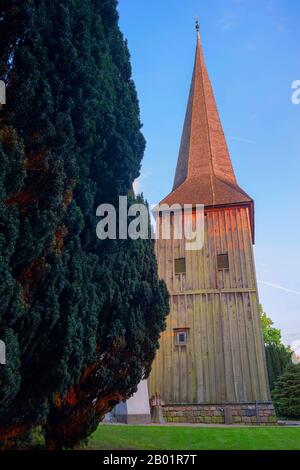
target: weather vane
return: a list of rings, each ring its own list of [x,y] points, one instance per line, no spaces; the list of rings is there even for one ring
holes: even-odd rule
[[[199,32],[200,31],[199,18],[198,16],[196,19],[196,31]]]

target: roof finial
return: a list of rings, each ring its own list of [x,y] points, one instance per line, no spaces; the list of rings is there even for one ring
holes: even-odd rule
[[[199,18],[198,16],[196,19],[196,30],[198,34],[200,30]]]

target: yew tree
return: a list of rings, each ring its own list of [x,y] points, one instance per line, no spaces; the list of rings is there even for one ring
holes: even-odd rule
[[[0,370],[0,447],[9,448],[18,445],[18,441],[39,423],[45,426],[48,448],[71,447],[91,433],[106,412],[120,400],[128,397],[135,391],[139,381],[149,373],[168,309],[168,296],[165,285],[158,278],[153,242],[149,240],[99,240],[96,235],[96,209],[102,203],[118,204],[118,197],[129,193],[134,180],[139,174],[145,143],[142,133],[136,89],[132,80],[129,51],[119,28],[116,0],[2,0],[0,4],[0,79],[5,81],[7,88],[7,104],[0,109],[0,277],[0,339],[6,342],[7,362]]]

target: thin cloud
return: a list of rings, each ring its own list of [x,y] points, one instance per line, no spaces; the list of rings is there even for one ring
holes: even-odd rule
[[[256,142],[252,140],[240,137],[230,136],[228,136],[228,140],[229,139],[233,141],[245,143],[251,144],[255,144]]]
[[[219,24],[221,28],[221,30],[225,31],[228,30],[232,29],[236,24],[237,23],[233,20],[228,19],[224,18],[225,19],[220,20]]]
[[[293,290],[280,285],[275,284],[260,280],[258,280],[259,283],[266,286],[279,290],[290,293],[298,295],[300,295],[300,291]]]
[[[218,22],[219,27],[224,31],[232,29],[235,25],[236,27],[236,17],[230,12],[228,12],[224,14],[223,18],[221,18]]]

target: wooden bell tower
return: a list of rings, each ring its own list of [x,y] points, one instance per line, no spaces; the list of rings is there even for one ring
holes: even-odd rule
[[[161,202],[170,206],[174,204],[203,204],[205,208],[204,227],[204,248],[196,251],[187,251],[184,239],[157,240],[156,249],[160,277],[166,281],[171,297],[171,311],[167,321],[167,329],[162,335],[160,344],[149,381],[150,395],[158,394],[165,403],[164,414],[169,421],[218,422],[272,423],[276,420],[269,392],[253,252],[254,234],[254,202],[239,186],[236,180],[204,59],[198,27],[194,69],[176,171],[172,192]],[[158,231],[162,219],[158,218]]]

